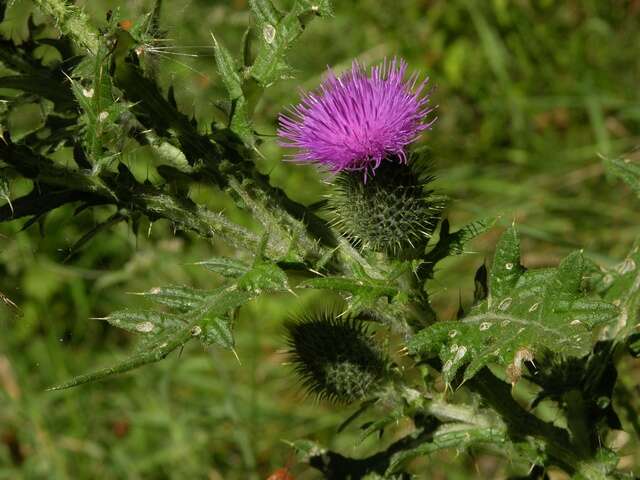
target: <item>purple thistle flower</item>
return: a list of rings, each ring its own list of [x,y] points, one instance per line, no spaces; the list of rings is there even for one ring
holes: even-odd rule
[[[319,90],[304,95],[300,104],[290,109],[288,113],[280,115],[278,132],[281,146],[299,150],[288,158],[300,163],[313,162],[323,165],[333,172],[364,170],[365,182],[368,173],[373,174],[386,157],[393,156],[401,163],[407,163],[406,146],[415,141],[424,130],[430,129],[436,118],[428,121],[426,117],[433,110],[428,107],[429,93],[422,95],[428,79],[418,84],[418,76],[415,72],[405,81],[406,61],[394,59],[390,62],[385,61],[380,65],[372,68],[369,77],[360,64],[354,61],[350,71],[337,78],[330,69],[327,80],[322,83]]]

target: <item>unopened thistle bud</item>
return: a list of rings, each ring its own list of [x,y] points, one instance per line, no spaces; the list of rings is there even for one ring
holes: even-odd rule
[[[372,337],[363,323],[356,320],[339,318],[330,313],[312,315],[298,320],[293,320],[286,323],[290,359],[305,388],[311,393],[334,402],[346,404],[365,399],[379,390],[385,377],[387,361],[377,347]]]
[[[411,161],[409,165],[398,165],[387,161],[379,167],[376,175],[364,183],[360,177],[351,172],[344,172],[337,175],[330,192],[328,206],[333,217],[333,222],[343,235],[362,248],[392,254],[404,249],[424,247],[436,228],[444,203],[442,198],[436,196],[426,187],[433,177],[417,173],[421,167],[419,163]]]

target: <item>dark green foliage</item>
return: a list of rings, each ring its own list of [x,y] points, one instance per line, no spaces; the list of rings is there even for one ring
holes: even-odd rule
[[[435,195],[427,186],[434,178],[420,169],[425,169],[424,164],[413,157],[407,165],[400,165],[390,160],[382,163],[374,175],[364,181],[362,172],[344,172],[337,175],[333,182],[328,205],[338,229],[356,245],[364,250],[371,250],[393,254],[408,248],[424,248],[436,227],[443,207],[443,200]]]
[[[290,359],[298,376],[307,391],[321,399],[326,399],[333,402],[347,404],[366,399],[377,392],[381,388],[386,376],[387,362],[363,323],[357,320],[337,316],[331,312],[318,313],[289,321],[286,325]]]

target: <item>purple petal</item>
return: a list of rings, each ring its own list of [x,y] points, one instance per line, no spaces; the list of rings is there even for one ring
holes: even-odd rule
[[[430,129],[436,119],[427,122],[427,116],[432,110],[429,106],[429,93],[422,95],[429,79],[418,83],[418,76],[414,73],[405,82],[406,62],[394,58],[390,62],[385,59],[382,64],[371,68],[369,77],[358,62],[353,62],[351,70],[338,77],[330,70],[327,78],[316,91],[304,95],[300,103],[279,117],[279,134],[281,146],[297,150],[288,159],[302,163],[311,162],[323,165],[333,172],[348,170],[360,170],[374,175],[377,166],[389,156],[395,156],[400,163],[407,163],[405,148],[417,139],[424,130]]]

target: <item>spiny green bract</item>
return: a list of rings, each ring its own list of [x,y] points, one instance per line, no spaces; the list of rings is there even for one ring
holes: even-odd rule
[[[344,172],[336,176],[329,198],[329,208],[334,218],[333,220],[339,231],[362,248],[392,254],[406,248],[424,247],[431,236],[438,222],[443,205],[442,199],[435,196],[426,187],[434,178],[429,175],[419,174],[420,163],[409,162],[409,166],[387,161],[381,164],[376,174],[364,183],[360,172]]]
[[[377,347],[363,323],[353,319],[344,319],[336,316],[329,312],[325,312],[290,321],[285,324],[290,349],[289,355],[304,386],[310,393],[337,403],[350,403],[369,397],[379,389],[385,376],[387,361]]]

